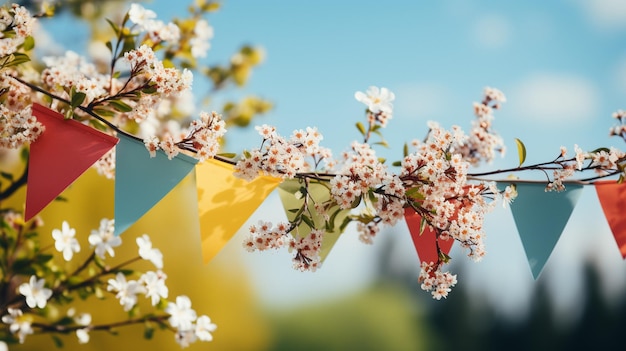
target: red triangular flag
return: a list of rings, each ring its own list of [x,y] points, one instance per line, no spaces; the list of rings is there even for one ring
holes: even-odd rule
[[[420,262],[437,262],[439,258],[437,247],[437,242],[440,250],[447,255],[450,251],[454,241],[451,237],[447,240],[437,239],[435,230],[426,225],[424,229],[420,234],[421,221],[422,217],[411,208],[405,208],[405,219],[412,237]]]
[[[626,259],[626,217],[624,214],[624,209],[626,206],[626,183],[619,184],[614,181],[595,181],[595,187],[600,203],[619,249],[624,259]]]
[[[38,213],[93,164],[117,143],[119,139],[98,131],[77,121],[65,118],[59,113],[37,104],[32,104],[32,113],[45,127],[44,132],[30,145],[30,152],[26,196],[25,220],[29,220]]]

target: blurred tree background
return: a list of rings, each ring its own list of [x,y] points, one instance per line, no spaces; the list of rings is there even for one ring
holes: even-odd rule
[[[118,256],[135,250],[133,239],[145,232],[150,234],[156,247],[163,251],[171,296],[185,293],[190,296],[196,309],[211,316],[218,326],[213,343],[193,344],[191,350],[473,350],[557,350],[600,349],[621,344],[621,332],[626,323],[626,297],[610,302],[603,291],[600,271],[591,259],[587,259],[583,297],[577,306],[580,316],[565,323],[557,317],[546,283],[551,272],[547,272],[535,285],[528,313],[525,317],[513,320],[499,314],[486,299],[470,292],[462,279],[446,301],[435,301],[417,286],[417,265],[401,269],[390,264],[394,241],[390,238],[376,243],[385,247],[377,258],[377,273],[373,283],[357,293],[278,310],[263,306],[255,295],[241,258],[244,250],[231,250],[206,266],[202,266],[198,239],[190,234],[198,232],[189,213],[174,206],[193,192],[189,178],[122,236],[126,244]],[[63,219],[75,226],[84,246],[87,233],[94,228],[102,217],[112,218],[113,183],[90,171],[61,195],[68,201],[54,203],[41,214],[47,224],[43,232],[59,227]],[[87,350],[133,349],[169,350],[178,348],[170,333],[158,333],[152,341],[142,340],[142,325],[135,328],[120,330],[117,336],[94,334],[89,345],[78,345],[73,335],[67,336],[66,345],[68,349]],[[265,112],[272,106],[270,102],[247,97],[238,102],[226,102],[222,109],[231,125],[245,127],[257,114]],[[115,7],[126,6],[126,1],[92,1],[94,12],[84,12],[85,1],[68,1],[60,9],[70,12],[92,24],[97,23]],[[244,84],[251,68],[261,62],[254,55],[247,67],[216,66],[206,76],[221,88],[229,78],[236,87]],[[52,343],[46,335],[29,338],[25,345],[16,346],[14,350],[33,350],[50,349]],[[121,311],[113,300],[96,310],[105,317]],[[15,204],[23,203],[23,192],[14,198]],[[452,270],[463,276],[463,266]],[[20,1],[38,7],[38,1]],[[100,27],[93,25],[94,35],[99,35]],[[243,47],[242,52],[249,54],[250,47]]]

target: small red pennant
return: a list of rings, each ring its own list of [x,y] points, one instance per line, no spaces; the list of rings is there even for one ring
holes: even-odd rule
[[[38,104],[32,104],[32,113],[45,127],[44,132],[30,145],[30,153],[26,195],[25,219],[29,220],[37,214],[101,157],[117,144],[118,139],[98,131],[77,121],[65,118],[59,113]]]
[[[626,259],[626,217],[624,214],[624,209],[626,206],[626,183],[619,184],[614,181],[597,181],[595,184],[595,188],[601,205],[618,247],[623,258]]]
[[[422,233],[420,235],[420,226],[422,217],[411,208],[405,208],[405,219],[412,237],[420,262],[437,262],[439,258],[437,247],[437,242],[440,250],[447,255],[450,251],[454,241],[451,237],[447,240],[437,239],[435,230],[426,225]]]

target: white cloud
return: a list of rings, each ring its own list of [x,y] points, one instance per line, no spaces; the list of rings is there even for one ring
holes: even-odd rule
[[[409,84],[400,86],[394,89],[395,98],[394,105],[394,118],[414,118],[418,117],[428,119],[437,119],[441,117],[444,112],[444,108],[449,98],[449,94],[444,86],[433,83],[418,83],[414,84]]]
[[[622,0],[583,0],[579,3],[583,6],[584,13],[588,15],[593,23],[597,26],[603,29],[626,29],[626,1]]]
[[[536,74],[527,78],[520,83],[507,94],[507,100],[511,102],[512,110],[526,119],[537,121],[546,124],[570,123],[592,118],[597,115],[598,103],[598,94],[592,83],[585,79],[577,76],[569,75],[543,74]]]
[[[492,14],[487,15],[483,15],[474,23],[472,33],[474,40],[480,45],[487,48],[499,48],[505,46],[510,42],[511,32],[511,24],[506,18],[500,15]]]

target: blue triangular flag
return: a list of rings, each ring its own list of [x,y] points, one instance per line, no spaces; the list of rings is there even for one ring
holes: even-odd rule
[[[114,210],[115,226],[115,235],[121,234],[139,219],[175,187],[195,166],[198,160],[183,154],[179,154],[170,161],[164,152],[160,150],[156,152],[156,157],[152,158],[143,143],[120,133],[120,141],[116,149],[116,170]]]
[[[518,195],[510,206],[534,279],[537,279],[560,237],[580,196],[583,186],[579,184],[566,183],[566,191],[558,192],[545,192],[546,183],[531,183],[515,182]],[[500,185],[508,185],[512,182],[501,182]]]

